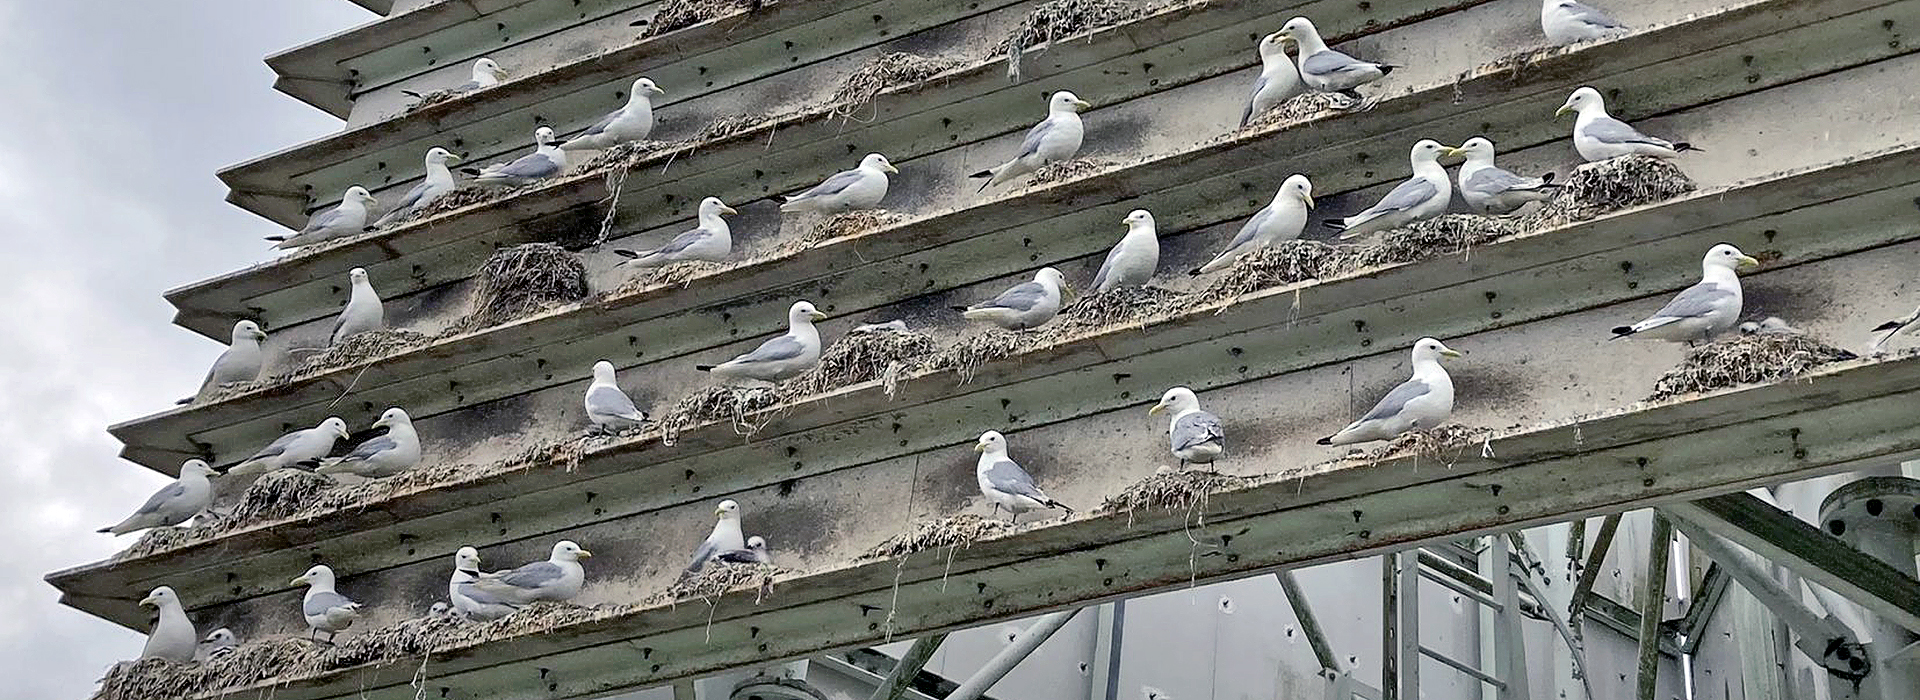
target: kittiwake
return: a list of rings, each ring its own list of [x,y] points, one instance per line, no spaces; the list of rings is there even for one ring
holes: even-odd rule
[[[1242,128],[1265,112],[1281,105],[1304,91],[1305,87],[1298,68],[1285,51],[1285,39],[1281,32],[1266,34],[1256,45],[1261,62],[1261,70],[1254,84],[1240,122]]]
[[[867,154],[855,169],[837,173],[805,192],[788,197],[780,207],[782,212],[809,212],[831,214],[854,210],[875,208],[886,195],[889,184],[888,174],[900,172],[882,155],[877,153]]]
[[[744,549],[746,545],[741,524],[740,506],[735,500],[722,500],[715,508],[716,523],[710,534],[696,550],[690,563],[687,568],[687,572],[699,572],[709,560],[723,553]]]
[[[359,616],[362,605],[336,592],[335,587],[335,574],[327,565],[314,565],[303,575],[292,580],[289,585],[308,585],[302,604],[302,614],[310,629],[310,636],[317,640],[319,632],[327,632],[327,643],[331,645],[337,633],[350,627]]]
[[[1049,163],[1072,159],[1082,145],[1084,132],[1080,112],[1092,105],[1065,90],[1052,93],[1049,99],[1048,116],[1028,131],[1015,158],[989,170],[972,174],[971,178],[986,178],[979,191],[1030,173]]]
[[[1494,165],[1495,148],[1491,141],[1483,137],[1472,137],[1458,147],[1444,149],[1447,156],[1464,156],[1465,162],[1458,170],[1458,185],[1462,196],[1469,209],[1477,213],[1491,215],[1503,215],[1511,213],[1532,202],[1549,200],[1558,185],[1552,184],[1553,176],[1551,172],[1540,178],[1522,177]]]
[[[1577,152],[1589,163],[1623,156],[1637,154],[1663,158],[1674,158],[1679,152],[1702,150],[1683,142],[1673,142],[1644,134],[1627,124],[1608,115],[1601,94],[1593,87],[1581,87],[1574,91],[1567,100],[1556,112],[1556,117],[1571,112],[1578,112],[1573,132],[1573,139]]]
[[[1736,326],[1741,312],[1743,296],[1741,285],[1735,272],[1736,268],[1756,266],[1760,263],[1731,244],[1721,243],[1712,247],[1702,259],[1702,281],[1684,290],[1653,315],[1630,326],[1612,328],[1614,339],[1630,337],[1693,343],[1707,340]]]
[[[717,262],[725,260],[731,251],[730,227],[723,215],[739,213],[716,197],[706,197],[698,207],[698,227],[679,234],[662,246],[648,251],[636,251],[624,249],[613,249],[615,253],[625,258],[620,264],[632,264],[643,267],[655,267],[678,261],[700,261]]]
[[[1599,9],[1575,0],[1543,0],[1540,15],[1540,22],[1544,34],[1554,45],[1561,46],[1608,37],[1624,33],[1628,28]]]
[[[1168,390],[1157,404],[1149,410],[1149,414],[1171,413],[1168,431],[1171,453],[1180,460],[1182,469],[1190,463],[1211,463],[1223,453],[1223,427],[1215,415],[1200,409],[1198,399],[1192,390],[1186,387],[1175,387]]]
[[[264,354],[260,344],[268,337],[252,320],[240,320],[231,331],[230,344],[214,362],[195,396],[177,400],[177,404],[184,405],[210,395],[222,387],[233,384],[252,382],[257,380],[263,365]]]
[[[592,556],[590,552],[567,540],[562,540],[553,546],[548,560],[526,564],[513,570],[483,574],[463,587],[462,593],[477,604],[519,607],[538,601],[567,602],[578,596],[584,584],[584,569],[578,560]]]
[[[1446,148],[1432,139],[1422,139],[1414,145],[1410,154],[1412,176],[1397,186],[1372,207],[1344,219],[1325,221],[1327,226],[1341,231],[1340,239],[1348,239],[1402,227],[1414,222],[1437,217],[1445,213],[1451,200],[1452,186],[1445,168],[1436,161]]]
[[[320,460],[331,452],[337,440],[346,439],[349,435],[346,422],[337,416],[327,418],[315,427],[296,431],[283,435],[255,454],[228,469],[227,473],[238,474],[263,473],[277,469],[304,466],[317,467]]]
[[[337,318],[330,339],[330,344],[337,344],[354,335],[385,328],[383,302],[370,283],[367,270],[356,267],[349,272],[350,290],[349,300]]]
[[[1239,230],[1223,251],[1204,265],[1189,272],[1193,275],[1206,274],[1230,267],[1243,256],[1269,248],[1282,241],[1299,239],[1306,225],[1309,211],[1314,207],[1310,180],[1302,174],[1293,174],[1284,181],[1271,202],[1253,215]]]
[[[424,160],[424,178],[412,188],[385,214],[375,222],[374,226],[384,226],[411,212],[422,209],[441,197],[456,190],[457,183],[451,170],[447,167],[448,163],[458,162],[462,158],[440,147],[433,147],[427,151]]]
[[[1073,514],[1072,508],[1051,498],[1037,486],[1029,473],[1008,457],[1006,438],[1001,433],[989,430],[980,435],[974,449],[981,453],[976,466],[977,483],[983,495],[995,506],[995,514],[1004,507],[1010,514],[1010,523],[1016,523],[1019,514],[1043,508],[1057,508]]]
[[[1394,70],[1396,65],[1363,61],[1341,52],[1328,48],[1311,21],[1303,17],[1295,17],[1285,23],[1279,33],[1282,39],[1298,44],[1298,66],[1301,79],[1308,87],[1321,92],[1339,93],[1358,103],[1363,99],[1356,88],[1380,79]]]
[[[1052,320],[1063,305],[1063,294],[1066,287],[1064,275],[1055,268],[1046,267],[1035,273],[1033,280],[1013,286],[992,299],[967,307],[953,307],[969,319],[986,322],[1010,330],[1023,330],[1035,328]]]
[[[598,432],[617,433],[639,427],[650,419],[647,414],[639,409],[625,392],[617,385],[615,368],[610,361],[600,360],[592,368],[593,377],[583,399],[586,414]]]
[[[542,126],[535,130],[536,151],[507,163],[489,165],[474,176],[473,183],[486,185],[521,186],[556,177],[564,173],[569,165],[567,154],[555,144],[556,139],[555,132],[550,127]]]
[[[1441,357],[1459,357],[1463,353],[1450,349],[1437,339],[1423,338],[1416,342],[1411,353],[1412,377],[1394,388],[1367,413],[1335,434],[1317,441],[1322,445],[1339,445],[1390,439],[1413,430],[1430,430],[1439,426],[1450,417],[1454,402],[1454,388],[1450,377],[1440,362]]]
[[[789,312],[789,330],[786,334],[764,342],[754,350],[717,365],[697,365],[698,369],[730,381],[753,380],[764,382],[777,382],[794,377],[817,364],[821,355],[822,343],[814,323],[827,317],[807,301],[798,301],[791,306]]]
[[[204,510],[211,502],[211,484],[208,477],[214,472],[207,463],[199,459],[189,459],[182,464],[179,475],[175,481],[157,491],[132,514],[119,523],[97,531],[119,535],[150,528],[181,525]]]
[[[158,616],[142,651],[141,658],[157,658],[176,663],[187,663],[193,660],[198,645],[198,636],[179,599],[173,589],[165,585],[154,588],[138,605],[157,608]]]
[[[1135,209],[1122,220],[1128,231],[1106,256],[1091,285],[1092,292],[1099,293],[1119,288],[1142,286],[1151,279],[1158,266],[1160,249],[1154,217],[1145,209]]]
[[[628,102],[622,108],[607,115],[559,147],[565,150],[602,150],[624,143],[648,138],[654,126],[651,95],[666,93],[648,78],[642,77],[632,82]]]
[[[346,455],[323,464],[317,471],[324,474],[345,473],[371,479],[385,478],[402,473],[418,465],[421,460],[421,446],[418,436],[407,412],[397,407],[390,407],[372,424],[372,428],[387,428],[387,433],[362,442]]]
[[[365,188],[356,185],[348,188],[337,206],[312,216],[306,226],[295,234],[266,236],[266,240],[275,241],[274,249],[293,249],[362,233],[367,227],[370,207],[378,202]]]

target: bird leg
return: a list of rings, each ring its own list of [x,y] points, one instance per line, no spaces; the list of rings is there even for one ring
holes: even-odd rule
[[[1008,510],[1010,516],[1009,525],[1017,525],[1018,512],[1010,508]]]

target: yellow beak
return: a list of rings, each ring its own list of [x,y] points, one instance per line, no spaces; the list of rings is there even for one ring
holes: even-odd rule
[[[578,552],[578,556],[582,558],[590,558],[593,554],[589,551],[581,548]]]
[[[1088,102],[1084,100],[1075,100],[1074,104],[1077,108],[1082,109],[1089,109],[1092,105]]]
[[[1156,415],[1164,411],[1167,406],[1164,404],[1157,404],[1149,409],[1149,415]]]
[[[900,172],[897,169],[889,163],[884,166],[886,171],[890,173],[897,174]]]
[[[1455,358],[1462,357],[1465,353],[1462,351],[1458,351],[1448,348],[1450,349],[1444,349],[1440,351],[1443,356]]]
[[[816,310],[817,311],[810,312],[809,316],[812,320],[817,321],[826,320],[827,315]]]
[[[289,585],[304,585],[309,582],[306,576],[303,575],[292,580]]]
[[[720,517],[724,515],[725,511],[720,508],[716,508],[713,514],[717,517]]]
[[[1299,196],[1309,210],[1312,210],[1315,206],[1313,198],[1308,194],[1300,194]]]
[[[1562,116],[1574,110],[1568,105],[1563,105],[1555,112],[1555,116],[1558,117]]]
[[[974,447],[974,451],[979,452],[984,452],[987,447],[985,443],[977,443]]]
[[[732,215],[737,215],[738,211],[731,207],[722,205],[724,206],[720,209],[721,213]]]
[[[1445,157],[1456,157],[1463,156],[1467,153],[1460,147],[1444,147],[1441,154]]]
[[[461,156],[452,153],[448,153],[445,159],[449,162],[460,162],[463,160]]]
[[[158,601],[151,596],[149,596],[139,601],[138,605],[144,607],[152,606],[157,607]]]
[[[1757,259],[1750,256],[1743,255],[1736,259],[1740,267],[1756,267],[1760,265],[1760,261]]]
[[[649,91],[653,93],[662,95],[666,94],[664,90],[656,85],[650,87]]]

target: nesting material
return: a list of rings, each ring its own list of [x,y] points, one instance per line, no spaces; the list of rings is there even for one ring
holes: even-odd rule
[[[984,333],[966,337],[946,349],[936,358],[935,366],[944,369],[950,369],[959,375],[962,383],[970,382],[979,368],[987,363],[1009,357],[1019,352],[1028,345],[1026,337],[1019,333],[997,330],[991,330]]]
[[[666,595],[670,601],[698,599],[711,604],[728,592],[751,589],[756,591],[756,604],[771,594],[774,580],[780,576],[792,571],[770,564],[711,561],[698,572],[686,572],[666,590]]]
[[[549,243],[529,243],[498,251],[482,265],[477,274],[480,281],[473,310],[453,327],[466,331],[497,325],[564,304],[581,301],[588,293],[585,268],[576,256],[557,245]]]
[[[1020,62],[1022,54],[1030,47],[1048,47],[1055,41],[1132,19],[1144,14],[1144,10],[1134,3],[1121,0],[1051,0],[1033,9],[996,47],[995,53],[1004,54],[1008,61],[1008,78],[1017,82],[1021,79]]]
[[[1557,210],[1559,221],[1578,221],[1588,219],[1610,211],[1668,200],[1697,189],[1697,185],[1676,165],[1669,160],[1640,155],[1633,155],[1580,166],[1565,182],[1550,205]]]
[[[762,0],[666,0],[650,21],[644,37],[654,37],[748,9],[756,9],[762,4]]]
[[[838,213],[823,218],[803,233],[780,244],[777,249],[779,254],[788,254],[812,248],[823,242],[864,233],[895,225],[910,218],[905,214],[879,209]]]
[[[1046,163],[1031,174],[1027,186],[1034,187],[1085,177],[1110,169],[1116,163],[1106,160],[1080,158]]]
[[[255,523],[284,519],[297,513],[323,493],[336,484],[329,477],[298,469],[278,469],[259,476],[243,492],[234,506],[229,517],[222,522],[224,529],[234,529]]]
[[[862,561],[903,557],[919,552],[940,549],[952,550],[969,547],[976,542],[1010,532],[1015,528],[1006,522],[973,514],[963,514],[936,519],[916,521],[911,531],[891,537],[861,555]]]
[[[1475,453],[1491,458],[1490,441],[1494,431],[1488,428],[1472,427],[1456,424],[1445,424],[1432,430],[1407,432],[1365,454],[1365,460],[1376,462],[1406,456],[1429,457],[1449,467],[1466,454]]]
[[[1196,515],[1204,522],[1204,512],[1209,497],[1213,494],[1243,488],[1252,483],[1252,479],[1199,469],[1179,470],[1163,465],[1151,476],[1130,486],[1119,494],[1106,498],[1097,513],[1131,513],[1155,510],[1176,510]]]
[[[673,142],[650,140],[642,140],[617,144],[600,152],[580,166],[576,171],[586,173],[607,170],[630,168],[660,152],[678,146]]]
[[[401,215],[379,228],[379,230],[389,230],[402,227],[412,222],[434,217],[441,214],[499,198],[502,192],[480,187],[460,187],[437,198],[426,205]]]
[[[1052,322],[1041,327],[1041,334],[1053,338],[1094,329],[1122,326],[1144,326],[1147,320],[1179,312],[1190,303],[1190,295],[1154,286],[1118,287],[1105,292],[1087,294],[1074,300],[1065,307]]]
[[[411,113],[433,105],[449,101],[466,94],[462,91],[453,89],[441,89],[418,94],[415,102],[406,107],[405,113]]]
[[[879,93],[891,88],[915,84],[964,64],[962,60],[923,56],[899,51],[881,55],[860,66],[846,79],[829,100],[829,110],[832,115],[843,118],[851,117],[870,104]]]
[[[1453,254],[1470,252],[1473,247],[1490,243],[1501,238],[1533,230],[1523,219],[1504,217],[1493,217],[1470,214],[1445,214],[1435,218],[1416,222],[1406,227],[1389,231],[1376,237],[1373,243],[1346,247],[1341,250],[1351,256],[1346,260],[1335,259],[1329,269],[1323,270],[1323,277],[1335,276],[1356,270],[1428,259]]]
[[[1200,300],[1207,303],[1223,300],[1232,300],[1252,291],[1322,278],[1336,266],[1335,261],[1345,259],[1349,256],[1344,247],[1311,240],[1288,240],[1242,256],[1207,287],[1197,292]]]
[[[303,359],[294,369],[263,382],[267,386],[283,385],[295,379],[319,373],[331,369],[384,358],[432,342],[435,337],[407,329],[387,328],[355,334]]]
[[[1319,117],[1328,113],[1339,111],[1340,100],[1330,93],[1309,90],[1278,105],[1252,117],[1247,124],[1241,127],[1240,131],[1258,131],[1277,125],[1294,123]]]
[[[930,367],[939,349],[933,338],[923,333],[885,329],[865,329],[851,332],[825,349],[817,366],[781,385],[782,393],[791,398],[821,394],[834,389],[880,379],[889,398],[894,397],[901,377]]]
[[[752,129],[772,120],[772,116],[751,114],[730,114],[718,118],[701,129],[693,140],[701,143],[723,139]]]
[[[716,385],[707,387],[681,399],[661,420],[664,443],[672,445],[683,430],[705,422],[724,419],[730,421],[736,432],[750,435],[765,425],[750,418],[755,414],[780,405],[783,393],[776,387],[736,387]]]
[[[1779,382],[1827,364],[1857,358],[1854,353],[1828,344],[1810,335],[1802,333],[1761,333],[1757,334],[1732,334],[1720,340],[1690,349],[1680,364],[1661,375],[1649,400],[1658,400],[1745,384]]]
[[[213,526],[196,524],[191,526],[160,527],[146,530],[133,545],[115,555],[115,559],[126,559],[137,558],[187,545],[213,536],[218,531]]]

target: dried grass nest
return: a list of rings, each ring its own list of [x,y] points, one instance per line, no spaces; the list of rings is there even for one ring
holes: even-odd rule
[[[411,113],[433,105],[449,101],[462,96],[467,92],[458,89],[446,88],[420,93],[415,97],[416,101],[406,107],[403,113]]]
[[[847,77],[828,101],[828,111],[835,117],[850,118],[872,102],[878,94],[891,88],[920,83],[932,77],[963,65],[965,61],[959,59],[923,56],[902,52],[893,52],[878,56],[863,64]]]
[[[853,330],[827,347],[815,367],[780,385],[781,394],[788,400],[825,393],[835,389],[875,380],[882,380],[884,390],[890,398],[894,396],[901,378],[932,367],[940,348],[935,340],[925,333],[878,328]]]
[[[686,572],[667,589],[665,596],[672,601],[696,599],[712,604],[720,597],[732,591],[751,589],[756,591],[755,604],[771,595],[774,580],[783,575],[790,574],[792,570],[766,563],[734,563],[712,560],[698,572]]]
[[[1329,93],[1309,90],[1263,112],[1251,116],[1247,123],[1239,127],[1240,131],[1260,130],[1277,124],[1289,124],[1318,117],[1324,114],[1339,111],[1342,100]],[[1215,140],[1222,140],[1233,138],[1233,134],[1229,133]]]
[[[739,10],[758,10],[765,0],[666,0],[650,21],[642,37],[654,37],[734,13]]]
[[[415,221],[431,218],[440,214],[497,199],[502,197],[502,191],[485,187],[469,186],[460,187],[442,195],[424,206],[405,213],[380,226],[375,230],[389,230],[399,228]]]
[[[296,380],[337,368],[385,358],[432,342],[436,337],[415,331],[397,328],[384,328],[355,334],[303,358],[292,369],[257,383],[255,388],[282,386]]]
[[[1110,160],[1085,158],[1077,158],[1061,161],[1056,161],[1045,163],[1030,175],[1027,186],[1034,187],[1090,176],[1112,168],[1116,163]]]
[[[1009,34],[995,46],[993,53],[1006,55],[1008,62],[1008,78],[1017,82],[1021,79],[1020,63],[1022,54],[1030,47],[1038,46],[1045,47],[1058,40],[1139,17],[1146,11],[1138,4],[1121,0],[1051,0],[1031,10]]]
[[[862,561],[903,557],[920,552],[939,549],[953,550],[970,547],[973,543],[1013,531],[1015,527],[1007,522],[974,514],[962,514],[934,519],[924,519],[915,522],[912,530],[889,538],[859,556]]]
[[[660,419],[663,442],[668,445],[674,444],[683,430],[705,422],[724,419],[730,421],[736,432],[749,436],[764,426],[755,414],[780,406],[783,398],[781,390],[772,386],[744,387],[712,385],[683,398]]]
[[[661,152],[679,146],[676,142],[652,140],[641,140],[617,144],[600,152],[577,168],[577,172],[588,173],[599,171],[619,169],[629,169]]]
[[[1826,364],[1858,358],[1855,353],[1828,344],[1805,333],[1757,333],[1753,334],[1736,334],[1689,350],[1680,364],[1664,373],[1656,382],[1649,400],[1659,400],[1745,384],[1776,382],[1789,379]]]
[[[1398,436],[1384,445],[1377,447],[1366,453],[1364,458],[1368,461],[1382,461],[1404,456],[1431,457],[1444,464],[1450,466],[1471,450],[1475,453],[1490,457],[1490,440],[1495,432],[1489,428],[1468,426],[1457,424],[1444,424],[1435,429],[1422,431],[1416,430]]]
[[[1252,483],[1253,479],[1200,469],[1177,469],[1163,465],[1152,475],[1130,486],[1119,494],[1107,498],[1095,512],[1100,513],[1129,513],[1156,510],[1178,510],[1196,516],[1203,522],[1207,501],[1212,494],[1243,488]]]
[[[908,215],[881,209],[870,209],[838,213],[821,219],[800,235],[779,243],[776,254],[790,254],[812,248],[823,242],[876,230],[897,224],[908,219]]]
[[[279,637],[242,644],[226,654],[205,661],[183,664],[148,658],[114,666],[101,680],[93,700],[146,700],[187,697],[243,687],[268,680],[307,677],[334,670],[370,664],[386,664],[449,649],[539,632],[627,611],[639,606],[585,607],[545,602],[533,604],[503,619],[486,622],[468,622],[452,616],[425,616],[359,632],[350,630],[332,647],[297,637]]]
[[[565,304],[577,302],[587,297],[588,291],[585,267],[575,255],[552,243],[528,243],[500,250],[490,257],[475,274],[480,280],[475,296],[474,308],[452,327],[462,332],[494,326]]]

